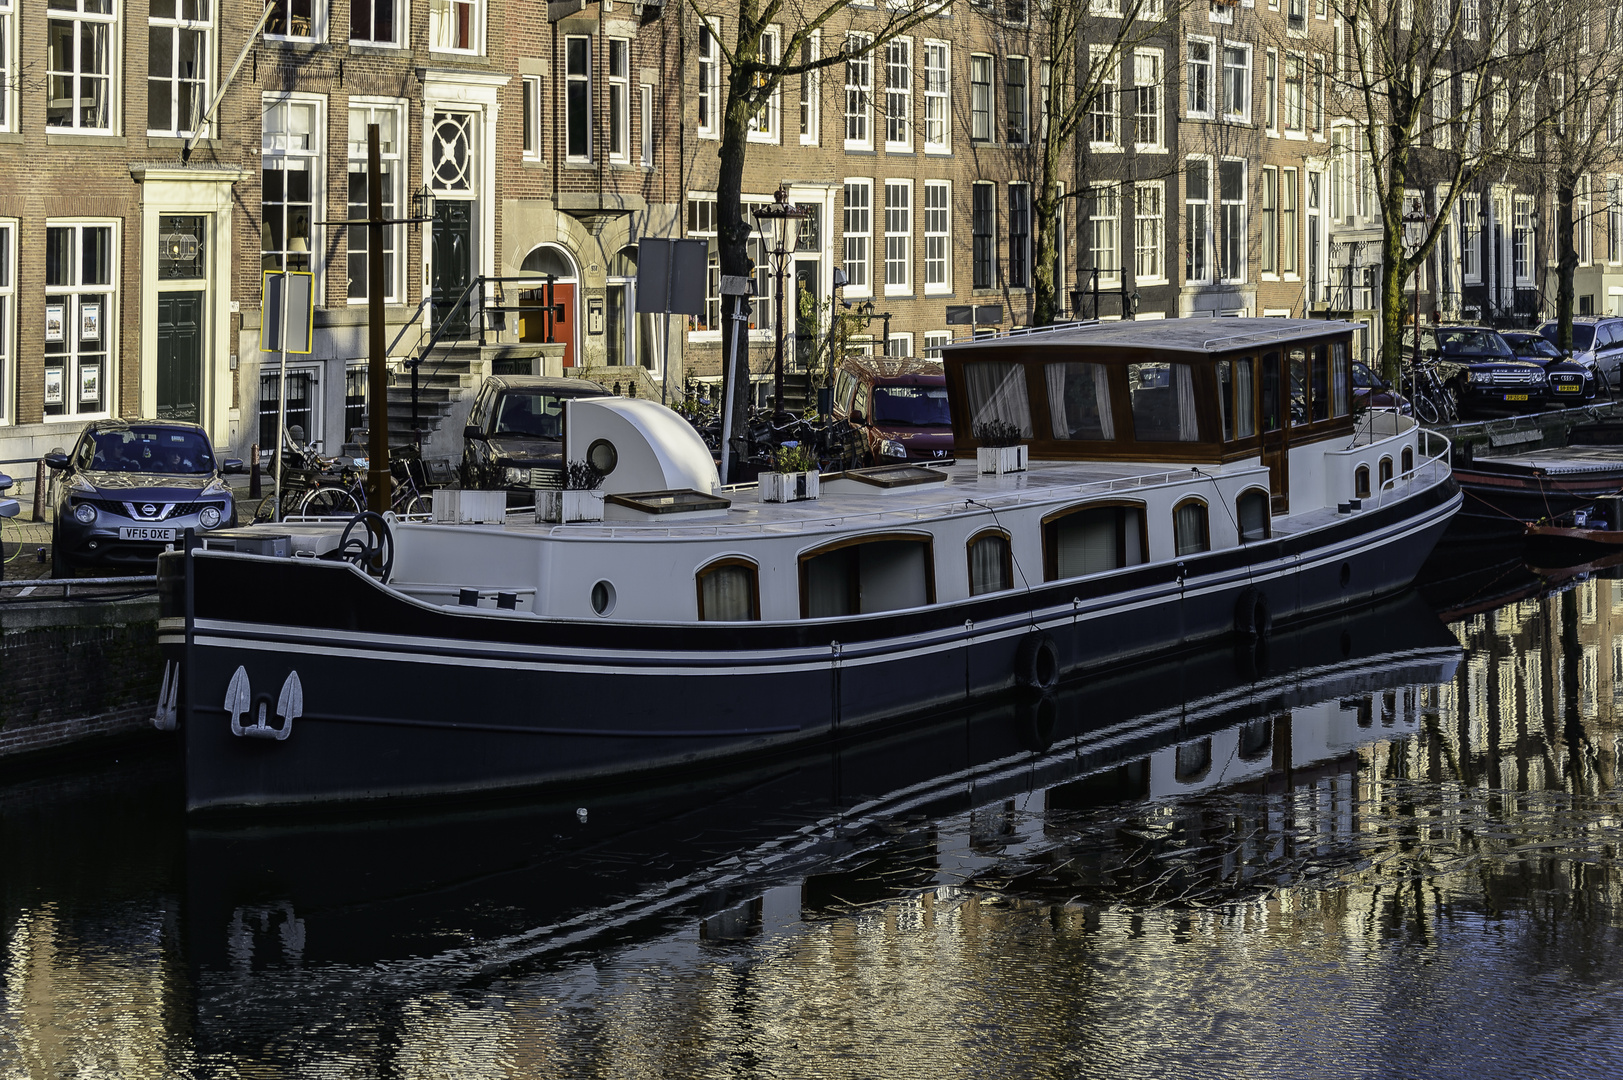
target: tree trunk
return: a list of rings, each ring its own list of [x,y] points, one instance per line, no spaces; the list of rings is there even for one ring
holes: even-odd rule
[[[718,248],[719,273],[724,278],[748,276],[751,270],[746,248],[751,224],[744,220],[741,198],[750,110],[747,80],[736,67],[729,70],[726,100],[723,111],[717,186]],[[734,441],[723,451],[730,456],[730,467],[725,470],[729,482],[737,482],[738,434],[747,430],[749,395],[749,319],[742,309],[751,302],[749,297],[722,295],[722,342],[723,400],[732,402]],[[757,49],[746,44],[747,36],[740,28],[739,60],[754,59]],[[737,357],[731,354],[737,334]]]
[[[1060,200],[1055,175],[1059,149],[1052,138],[1044,137],[1036,195],[1033,207],[1035,222],[1032,278],[1034,290],[1031,326],[1045,326],[1053,323],[1062,304],[1058,302],[1057,290],[1063,289],[1064,283],[1054,281],[1055,254],[1058,245],[1057,228],[1057,212]]]
[[[1557,173],[1557,286],[1556,311],[1558,322],[1557,347],[1564,351],[1570,351],[1572,346],[1573,315],[1575,303],[1575,273],[1578,261],[1575,242],[1574,202],[1577,174],[1571,169],[1559,169]]]

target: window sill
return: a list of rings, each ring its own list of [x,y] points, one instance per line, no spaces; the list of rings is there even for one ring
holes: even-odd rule
[[[950,156],[952,152],[950,145],[926,144],[922,152],[927,155],[937,155]]]
[[[384,58],[398,58],[408,56],[413,52],[408,45],[365,41],[357,41],[352,39],[348,44],[350,53],[357,56],[372,56]]]
[[[843,148],[845,152],[849,154],[874,155],[875,152],[871,144],[858,144],[846,143]]]
[[[105,148],[111,146],[127,146],[127,140],[123,137],[110,132],[101,134],[58,132],[47,131],[47,146],[73,146]]]
[[[147,133],[146,144],[148,148],[178,149],[184,147],[187,137],[167,134],[159,134]],[[223,144],[221,140],[214,138],[198,138],[192,144],[193,149],[208,149],[219,150]]]
[[[936,288],[928,287],[923,291],[923,297],[931,300],[954,299],[955,295],[951,288],[946,289],[946,291],[936,291]]]
[[[525,156],[521,158],[521,165],[528,167],[536,167],[545,165],[546,163],[544,158],[537,156]]]
[[[909,144],[892,144],[887,142],[885,145],[885,151],[887,155],[906,155],[910,156],[914,154],[913,147]]]
[[[0,132],[0,145],[7,144],[21,144],[25,141],[25,137],[22,133],[14,132]]]
[[[567,170],[574,170],[583,171],[597,168],[597,163],[589,159],[583,159],[572,158],[564,160],[564,168]]]

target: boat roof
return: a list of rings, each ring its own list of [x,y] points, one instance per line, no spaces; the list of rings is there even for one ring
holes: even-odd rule
[[[1004,336],[966,340],[942,346],[944,356],[952,352],[1010,349],[1017,350],[1071,349],[1132,349],[1214,356],[1256,346],[1311,340],[1352,333],[1362,325],[1340,320],[1277,318],[1214,318],[1204,317],[1070,324],[1013,332]]]

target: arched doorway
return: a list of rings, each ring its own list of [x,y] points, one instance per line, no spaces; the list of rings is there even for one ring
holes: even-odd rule
[[[573,367],[575,362],[577,272],[566,253],[557,248],[544,245],[535,248],[523,260],[520,268],[522,276],[536,279],[534,285],[526,282],[519,292],[520,320],[520,339],[525,342],[564,344],[563,367]]]

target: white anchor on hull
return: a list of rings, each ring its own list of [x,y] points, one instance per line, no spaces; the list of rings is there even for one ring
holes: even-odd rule
[[[245,727],[240,718],[252,708],[251,690],[245,668],[239,665],[228,684],[224,707],[231,717],[230,723],[232,735],[263,739],[286,740],[290,734],[293,719],[302,716],[303,701],[302,686],[296,671],[290,672],[282,686],[276,706],[277,715],[283,722],[279,728],[270,727],[266,721],[267,703],[262,701],[259,705],[257,721]]]

